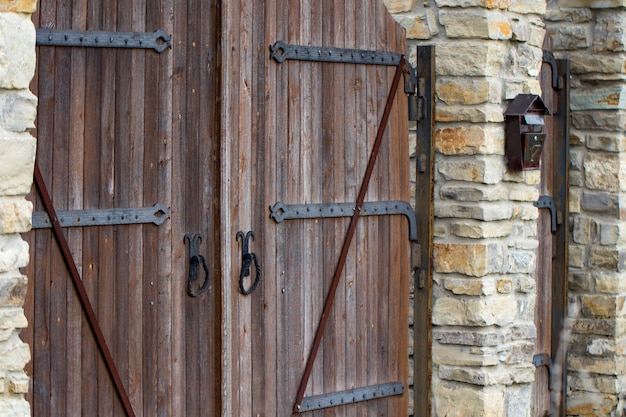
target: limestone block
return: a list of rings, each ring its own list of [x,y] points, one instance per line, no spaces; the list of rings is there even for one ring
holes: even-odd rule
[[[34,13],[36,10],[37,0],[0,0],[0,12],[5,12],[28,13]]]
[[[400,13],[414,10],[419,2],[418,0],[382,0],[390,13]]]
[[[526,43],[519,43],[515,49],[510,52],[514,53],[514,60],[512,68],[513,74],[517,74],[519,70],[524,75],[537,78],[540,73],[542,62],[543,53],[541,48],[536,46],[532,46]],[[529,88],[533,91],[536,91],[536,87],[540,87],[538,82],[536,82],[535,88]]]
[[[27,394],[29,387],[29,379],[27,375],[23,372],[14,372],[8,375],[8,392],[12,394]]]
[[[402,26],[406,29],[406,39],[426,40],[430,39],[439,33],[439,28],[435,14],[431,9],[425,9],[412,12],[394,15],[394,19]]]
[[[504,404],[504,390],[499,387],[494,387],[482,388],[464,384],[455,384],[448,381],[433,385],[434,406],[437,416],[458,417],[505,417]]]
[[[27,344],[23,343],[16,332],[10,339],[0,343],[0,369],[6,371],[14,371],[12,372],[22,371],[24,367],[30,360],[30,350]]]
[[[572,111],[583,110],[626,110],[626,86],[621,86],[617,85],[609,88],[596,88],[588,90],[584,89],[576,89],[572,91],[570,98],[570,107]]]
[[[434,134],[435,150],[446,155],[474,155],[478,154],[489,155],[504,155],[504,126],[456,126],[458,127],[442,128],[436,129]]]
[[[548,32],[553,40],[553,50],[558,51],[565,51],[590,48],[592,42],[593,36],[588,26],[586,25],[550,25],[548,28]]]
[[[591,218],[580,216],[574,217],[573,228],[573,232],[572,234],[574,243],[583,244],[590,244],[592,241],[597,227],[595,222]]]
[[[536,255],[532,252],[510,252],[508,255],[508,263],[507,272],[512,273],[527,273],[529,274],[535,272],[536,268]]]
[[[621,384],[618,378],[613,376],[595,375],[591,379],[588,374],[580,373],[582,374],[570,373],[568,382],[568,386],[574,391],[582,391],[598,393],[613,394],[619,394],[621,391]]]
[[[0,197],[0,234],[21,233],[29,231],[32,226],[32,213],[33,207],[31,202],[26,200],[22,197]]]
[[[457,295],[472,295],[476,296],[483,295],[491,295],[495,293],[495,283],[493,278],[457,278],[451,277],[444,280],[444,288]]]
[[[475,77],[486,76],[491,77],[495,74],[499,74],[504,63],[508,61],[508,48],[503,42],[497,41],[461,41],[457,42],[445,42],[436,44],[436,71],[438,76],[471,76]]]
[[[456,180],[483,183],[484,184],[496,184],[502,181],[504,173],[504,159],[500,157],[495,158],[478,156],[470,158],[452,158],[442,159],[436,164],[438,172],[443,175],[444,179],[448,181]]]
[[[437,98],[442,102],[448,105],[474,105],[488,103],[500,103],[502,94],[500,80],[492,78],[444,78],[437,80],[436,91]]]
[[[580,213],[581,209],[582,194],[582,190],[570,190],[569,197],[569,203],[568,201],[570,215],[571,214],[573,214]]]
[[[35,127],[35,122],[37,106],[37,98],[28,90],[0,90],[0,128],[10,131],[17,132],[22,132]]]
[[[615,245],[622,244],[626,243],[626,225],[620,222],[621,223],[615,224],[611,223],[607,224],[604,223],[600,224],[599,230],[600,244],[603,245]]]
[[[539,197],[539,190],[534,186],[525,185],[517,184],[509,185],[509,200],[513,201],[517,201],[532,202],[537,201]]]
[[[508,294],[512,292],[513,290],[513,281],[509,278],[501,278],[497,280],[496,281],[496,289],[498,293],[503,294]]]
[[[599,268],[615,271],[623,271],[626,266],[626,253],[620,250],[610,247],[601,247],[593,246],[589,252],[589,261],[590,265]]]
[[[535,352],[535,343],[523,341],[509,344],[506,346],[499,348],[499,353],[498,357],[500,361],[505,364],[517,364],[532,363],[532,359]]]
[[[5,89],[27,89],[34,75],[35,65],[35,30],[34,25],[30,18],[30,15],[21,13],[0,13],[0,88]],[[16,32],[20,36],[15,36]]]
[[[542,47],[546,31],[545,25],[541,20],[535,21],[534,19],[513,17],[511,20],[512,37],[511,38],[519,42],[525,42],[532,46],[538,47]]]
[[[532,394],[531,385],[525,384],[523,385],[517,385],[510,387],[506,390],[505,404],[507,405],[506,417],[528,417],[529,413],[533,406],[532,401]]]
[[[607,358],[595,357],[578,357],[571,355],[568,358],[568,370],[582,372],[606,375],[621,375],[624,371],[624,362],[618,357]]]
[[[621,74],[626,73],[626,55],[622,54],[594,54],[587,52],[576,52],[569,55],[569,57],[571,64],[571,70],[572,74],[586,74],[590,73],[605,74]]]
[[[568,248],[568,266],[575,268],[584,268],[586,263],[586,255],[585,246],[575,245],[570,244]]]
[[[492,273],[497,273],[502,269],[503,259],[503,255],[501,246],[497,244],[464,244],[442,243],[436,243],[433,248],[434,266],[435,271],[442,273],[459,273],[471,276],[480,277]]]
[[[10,235],[0,235],[0,272],[5,272],[25,267],[28,263],[29,257],[29,251],[28,244],[22,240],[20,236],[16,234]]]
[[[589,334],[605,336],[614,336],[622,333],[624,325],[622,324],[624,320],[611,318],[612,319],[596,318],[574,318],[569,321],[571,330],[576,333],[585,334]]]
[[[601,133],[599,134],[589,134],[586,143],[587,148],[591,150],[596,150],[610,152],[626,152],[626,137],[621,133],[613,133],[615,134],[607,133]]]
[[[510,324],[516,319],[518,310],[518,303],[516,298],[511,295],[501,295],[497,296],[463,299],[455,297],[441,297],[435,300],[433,307],[433,324],[438,325],[463,326],[488,326],[492,325],[503,326]]]
[[[537,331],[534,322],[516,322],[511,328],[512,340],[529,339],[533,339],[532,340],[536,339],[537,335]]]
[[[613,111],[585,110],[587,111],[578,111],[572,112],[572,126],[581,130],[587,129],[594,130],[600,130],[612,132],[623,132],[624,128],[626,125],[626,112],[621,110]]]
[[[490,9],[507,9],[511,4],[513,0],[436,0],[435,2],[438,7],[460,7],[464,8],[477,7],[484,7]]]
[[[613,11],[600,13],[596,19],[596,24],[594,25],[593,38],[594,39],[593,46],[595,52],[624,52],[626,49],[626,32],[624,29],[626,26],[626,14],[623,10]]]
[[[596,8],[600,9],[605,8],[611,8],[622,7],[626,6],[626,0],[558,0],[559,7],[564,8],[582,8],[580,7]]]
[[[586,351],[589,355],[594,356],[610,356],[615,353],[616,347],[614,341],[606,339],[596,339],[591,340],[586,347]]]
[[[504,118],[502,109],[499,105],[491,104],[473,105],[469,106],[459,105],[448,105],[437,103],[435,111],[435,120],[438,122],[460,122],[483,123],[497,123],[504,122]]]
[[[446,30],[446,34],[448,38],[475,38],[501,40],[510,39],[512,35],[511,23],[505,14],[499,11],[486,9],[442,9],[439,13],[439,20]]]
[[[456,201],[470,202],[489,201],[496,201],[505,200],[507,197],[507,191],[505,186],[500,184],[494,186],[472,183],[455,183],[453,182],[442,185],[439,193],[442,199],[448,199]]]
[[[586,272],[578,272],[574,273],[570,272],[568,279],[568,290],[573,291],[590,292],[593,288],[593,280],[590,273]]]
[[[29,194],[33,180],[33,175],[36,143],[34,138],[28,133],[4,133],[0,132],[0,147],[3,151],[0,154],[0,195],[24,195]]]
[[[471,329],[443,329],[433,328],[433,340],[443,344],[463,345],[468,346],[489,347],[493,347],[497,346],[507,339],[507,337],[504,330],[500,329],[473,330]]]
[[[463,366],[494,366],[499,364],[499,360],[495,350],[494,349],[488,350],[483,349],[479,352],[475,349],[457,346],[443,345],[435,344],[433,347],[433,362],[440,365]]]
[[[23,396],[14,396],[2,395],[0,398],[0,417],[31,416],[30,406]]]
[[[523,14],[537,14],[541,15],[546,12],[546,0],[517,0],[511,2],[511,5],[508,10],[512,12]]]
[[[504,175],[503,179],[508,182],[524,183],[530,185],[536,185],[540,184],[541,180],[541,174],[540,170],[522,171],[509,171],[507,170]]]
[[[517,292],[526,294],[531,293],[536,293],[536,280],[526,275],[521,275],[516,277],[515,282],[515,289]]]
[[[469,221],[462,222],[460,221],[452,224],[450,230],[453,235],[460,237],[476,239],[480,239],[499,238],[511,236],[513,229],[512,223],[508,221],[502,222],[491,222]]]
[[[28,324],[22,308],[20,307],[4,307],[0,309],[0,329],[5,330],[10,330],[11,332],[16,329],[26,328],[27,324]],[[1,340],[5,341],[9,339],[5,338]]]
[[[620,215],[620,211],[619,206],[620,206],[619,197],[613,194],[589,191],[583,191],[581,206],[585,211],[604,215],[613,218],[618,219]]]
[[[27,277],[18,273],[2,273],[0,276],[0,306],[7,307],[21,307],[25,301],[27,285]]]
[[[436,218],[445,218],[470,219],[488,221],[509,220],[513,218],[513,207],[510,203],[492,204],[447,204],[442,202],[435,204],[434,213]]]
[[[544,15],[544,20],[551,22],[585,23],[591,22],[594,16],[593,12],[589,9],[583,8],[574,8],[570,9],[556,8],[548,9]]]
[[[586,294],[582,296],[582,312],[587,317],[611,318],[624,315],[626,309],[624,296],[608,295],[598,295]]]

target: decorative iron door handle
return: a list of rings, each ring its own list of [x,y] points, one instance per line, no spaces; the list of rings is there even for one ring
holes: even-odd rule
[[[237,242],[241,237],[242,245],[242,265],[239,280],[239,286],[240,292],[244,295],[249,295],[255,291],[260,281],[262,273],[261,270],[261,266],[255,254],[249,252],[249,241],[251,237],[254,241],[254,234],[252,231],[248,231],[245,235],[242,231],[238,231],[236,236]],[[244,285],[244,278],[250,276],[250,268],[254,262],[256,275],[254,282],[250,288],[246,289]]]
[[[189,270],[187,280],[187,293],[192,297],[197,297],[207,290],[209,281],[209,274],[207,265],[204,256],[197,254],[197,244],[202,243],[202,238],[201,234],[194,234],[193,239],[189,233],[184,236],[184,242],[189,244]],[[201,262],[202,264],[205,275],[205,279],[201,287],[195,291],[193,288],[193,283],[198,279],[198,269]]]

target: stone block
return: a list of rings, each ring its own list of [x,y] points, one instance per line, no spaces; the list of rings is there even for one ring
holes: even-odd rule
[[[438,173],[442,175],[446,181],[451,181],[456,180],[474,182],[486,184],[497,184],[502,180],[504,172],[504,159],[501,157],[488,157],[478,156],[473,158],[448,158],[438,160],[436,165]]]
[[[619,195],[589,191],[583,191],[581,206],[586,212],[594,213],[616,219],[620,218]]]
[[[469,329],[443,329],[433,328],[433,340],[443,344],[463,345],[467,346],[490,347],[495,347],[502,343],[508,337],[504,334],[504,330],[498,329],[473,330]]]
[[[534,293],[536,292],[536,281],[532,278],[525,275],[519,275],[514,279],[515,291],[523,294]]]
[[[575,268],[584,268],[586,263],[586,251],[584,246],[574,245],[570,244],[568,248],[568,266]]]
[[[14,333],[12,337],[8,340],[0,343],[0,369],[5,371],[16,372],[22,371],[24,367],[30,360],[30,350],[27,344],[23,343],[20,339],[17,333]]]
[[[418,0],[383,0],[383,1],[389,12],[393,14],[395,13],[399,13],[411,11],[415,9],[419,2]]]
[[[513,230],[513,226],[511,222],[491,222],[469,221],[462,222],[461,221],[450,224],[450,232],[454,235],[460,237],[476,239],[481,239],[498,238],[511,236]]]
[[[598,13],[594,27],[593,36],[594,41],[593,46],[595,52],[624,52],[626,49],[626,32],[623,27],[626,27],[626,13],[622,10],[612,10]]]
[[[25,267],[28,263],[29,257],[29,251],[28,244],[22,240],[20,236],[16,234],[10,235],[0,235],[0,273],[14,270],[16,269]]]
[[[0,90],[0,127],[6,130],[14,132],[22,132],[35,127],[35,122],[37,106],[37,98],[28,90]]]
[[[508,365],[516,364],[517,365],[526,363],[527,364],[532,363],[532,359],[535,351],[535,343],[520,341],[520,342],[508,344],[508,345],[499,347],[498,357],[501,362]]]
[[[597,247],[592,247],[589,251],[589,264],[592,266],[612,271],[621,271],[625,270],[626,264],[626,253],[620,250],[610,247]]]
[[[487,351],[483,350],[479,354],[476,350],[465,347],[444,345],[435,344],[433,347],[433,362],[439,365],[462,366],[494,366],[500,364],[497,356],[495,350]]]
[[[442,199],[448,199],[456,201],[469,202],[494,201],[506,200],[508,196],[506,187],[500,184],[495,186],[472,183],[447,183],[441,186],[439,194],[440,194]]]
[[[572,112],[572,126],[577,129],[599,130],[613,132],[623,132],[624,127],[626,124],[626,112],[620,110],[616,111],[610,111],[591,110],[587,111],[578,111]]]
[[[533,202],[538,200],[539,196],[539,191],[536,186],[532,186],[517,184],[513,184],[508,186],[509,194],[509,199],[512,201],[516,201]]]
[[[484,298],[473,298],[465,299],[450,297],[441,297],[435,300],[433,308],[433,324],[438,325],[463,326],[488,326],[492,325],[503,326],[510,324],[516,319],[518,310],[518,304],[517,299],[513,296],[498,295]]]
[[[14,372],[9,375],[7,379],[8,379],[7,383],[8,387],[8,392],[12,394],[27,394],[29,387],[29,377],[25,373],[21,372]]]
[[[600,271],[594,274],[595,280],[595,290],[600,293],[607,294],[618,294],[626,291],[626,282],[623,278],[620,273],[609,273],[602,271]]]
[[[473,79],[461,78],[446,78],[437,80],[436,91],[437,98],[446,105],[475,105],[487,103],[499,103],[502,94],[501,89],[501,81],[491,78],[477,78]]]
[[[559,7],[564,8],[579,8],[586,7],[594,9],[614,8],[626,6],[626,0],[558,0]]]
[[[445,289],[457,295],[472,295],[476,296],[485,295],[491,295],[495,293],[495,284],[493,278],[458,278],[450,277],[445,279],[444,284]]]
[[[35,139],[29,133],[4,133],[0,132],[0,147],[3,151],[0,155],[0,196],[19,195],[25,195],[29,193],[32,186],[36,143]]]
[[[529,410],[533,409],[531,385],[523,384],[525,385],[517,385],[510,387],[506,390],[505,402],[506,406],[506,417],[529,417]]]
[[[36,10],[37,0],[0,0],[0,12],[30,13],[34,13]]]
[[[436,68],[437,76],[454,76],[491,77],[495,74],[499,74],[504,63],[508,61],[508,48],[503,42],[497,41],[461,41],[457,42],[444,42],[436,44]]]
[[[463,384],[457,384],[445,381],[433,387],[434,404],[436,416],[459,417],[505,417],[504,402],[504,390],[500,387],[492,387],[484,388]]]
[[[461,105],[448,105],[437,103],[435,111],[435,120],[438,122],[460,122],[483,123],[499,123],[504,121],[503,111],[499,105],[489,104],[465,106]]]
[[[589,134],[586,143],[586,147],[591,150],[603,151],[608,152],[626,152],[626,137],[620,133],[614,134]]]
[[[531,252],[511,252],[508,254],[507,273],[525,273],[529,274],[535,272],[536,268],[536,257],[535,253]]]
[[[615,353],[616,349],[614,341],[606,339],[596,339],[591,340],[586,347],[586,351],[589,355],[594,356],[611,356]]]
[[[548,32],[553,40],[553,50],[558,51],[567,51],[585,49],[589,48],[592,43],[592,33],[587,25],[550,25],[548,28]]]
[[[532,77],[537,77],[540,73],[542,62],[543,53],[541,48],[536,46],[532,46],[526,43],[518,43],[516,48],[511,51],[514,61],[511,68],[513,72],[510,74],[514,76],[519,73]],[[529,89],[533,92],[536,93],[541,91],[539,83],[535,80],[534,87],[525,87],[525,89]],[[530,81],[527,81],[527,85],[530,85]]]
[[[624,327],[620,325],[619,320],[599,318],[574,318],[569,321],[570,327],[573,332],[583,334],[589,334],[607,336],[614,336],[618,333],[620,333],[618,327]]]
[[[585,110],[622,110],[626,109],[626,86],[617,86],[608,88],[582,89],[573,89],[570,98],[570,107],[572,111]]]
[[[30,18],[30,15],[22,13],[0,13],[0,89],[28,89],[30,82],[34,75],[35,67],[35,37],[36,37],[34,25]],[[19,33],[19,37],[14,35]]]
[[[570,190],[569,195],[569,200],[568,205],[570,214],[576,214],[581,212],[582,194],[582,190],[578,189],[579,190]]]
[[[27,320],[21,307],[4,307],[0,309],[0,330],[10,330],[11,332],[16,329],[23,329],[28,325]],[[5,341],[9,339],[5,338],[1,340]]]
[[[435,217],[440,218],[472,219],[486,221],[491,221],[508,220],[512,218],[513,214],[513,208],[509,203],[493,204],[470,204],[466,203],[460,204],[447,204],[442,202],[435,205],[434,210]]]
[[[27,277],[20,274],[14,273],[4,273],[0,275],[0,306],[7,307],[21,307],[25,301],[27,285]]]
[[[0,395],[0,417],[5,417],[30,416],[31,412],[29,404],[23,396],[9,395]]]
[[[536,14],[541,15],[546,12],[546,0],[520,0],[512,2],[508,10],[512,12],[523,14]]]
[[[616,357],[611,358],[593,357],[578,357],[570,355],[567,362],[569,371],[606,375],[621,375],[624,371],[624,361]]]
[[[597,228],[595,221],[587,217],[581,216],[575,216],[573,224],[573,230],[572,234],[573,242],[579,244],[590,244],[593,240]]]
[[[537,331],[534,322],[516,322],[511,328],[511,336],[512,340],[528,339],[533,340],[537,338]]]
[[[613,376],[595,375],[592,377],[585,373],[580,374],[576,373],[570,373],[568,382],[568,386],[574,391],[580,391],[610,394],[619,394],[621,391],[621,384],[618,378]]]
[[[568,286],[569,291],[573,291],[588,292],[592,291],[593,287],[594,280],[592,278],[590,273],[586,272],[571,272],[570,270],[568,282],[569,288]]]
[[[0,197],[0,234],[23,233],[29,231],[32,226],[32,215],[33,207],[31,202],[26,200],[22,197]]]
[[[622,244],[626,242],[626,225],[620,222],[616,224],[612,223],[601,223],[599,226],[599,232],[600,244],[605,246]]]
[[[504,258],[501,245],[495,244],[454,244],[436,243],[433,248],[434,270],[439,273],[461,273],[469,276],[480,277],[484,276],[488,274],[501,272]]]
[[[582,8],[569,9],[557,8],[552,9],[548,9],[544,15],[544,20],[551,22],[585,23],[591,22],[594,16],[592,11],[590,9]]]
[[[522,171],[509,171],[507,170],[504,175],[503,179],[508,182],[523,183],[529,185],[536,185],[540,184],[541,180],[541,174],[540,170]]]
[[[439,7],[460,7],[464,8],[477,7],[483,7],[489,9],[507,9],[511,4],[512,0],[435,0],[435,4]]]
[[[588,74],[592,73],[601,74],[622,74],[626,72],[626,55],[622,54],[592,54],[588,52],[576,52],[569,55],[569,57],[571,64],[571,74]]]
[[[495,154],[500,155],[504,155],[504,127],[458,126],[457,127],[439,128],[435,130],[434,139],[436,151],[446,155],[474,155],[478,154],[489,155]]]
[[[511,23],[505,14],[499,11],[487,9],[472,8],[470,9],[441,9],[439,13],[439,20],[446,30],[446,34],[448,38],[473,38],[503,40],[511,38],[512,34]]]
[[[408,39],[421,40],[427,40],[432,38],[439,33],[439,28],[436,17],[431,9],[418,10],[413,12],[398,14],[394,15],[394,19],[406,29],[406,36]]]
[[[600,295],[586,294],[582,296],[582,311],[585,317],[607,318],[611,318],[619,316],[623,316],[626,311],[624,296],[606,295]]]

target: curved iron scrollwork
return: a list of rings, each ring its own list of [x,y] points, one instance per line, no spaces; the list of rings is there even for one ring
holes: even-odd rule
[[[255,254],[249,252],[249,241],[250,239],[254,240],[254,232],[248,231],[246,235],[242,231],[238,231],[236,236],[237,242],[241,237],[242,245],[242,265],[239,280],[239,286],[240,292],[244,295],[251,295],[256,289],[260,281],[262,274],[261,266]],[[250,268],[254,262],[255,268],[255,279],[251,287],[246,289],[244,283],[244,278],[250,276]]]
[[[192,297],[197,297],[207,290],[209,282],[209,273],[207,264],[204,256],[197,254],[197,245],[202,242],[202,238],[201,234],[194,234],[193,239],[189,233],[184,236],[184,242],[189,244],[190,247],[189,252],[189,270],[187,280],[187,293]],[[205,274],[205,279],[201,287],[194,290],[193,285],[198,278],[198,270],[201,263]]]

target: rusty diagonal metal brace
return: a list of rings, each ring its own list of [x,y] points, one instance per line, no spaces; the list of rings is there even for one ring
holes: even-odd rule
[[[103,334],[83,283],[67,241],[62,229],[53,203],[38,165],[35,161],[34,172],[35,182],[44,205],[52,224],[53,233],[61,251],[64,260],[71,276],[82,306],[87,316],[89,324],[97,340],[97,344],[105,362],[108,371],[113,380],[117,392],[122,402],[125,412],[128,417],[135,417],[135,414],[124,386]]]
[[[314,338],[312,349],[307,361],[294,406],[293,411],[297,414],[300,410],[302,401],[322,339],[329,315],[333,305],[336,292],[347,257],[350,245],[353,238],[360,215],[361,210],[380,148],[401,77],[408,69],[404,55],[402,55],[397,67],[381,121],[360,189],[355,208],[342,248],[338,263],[333,277],[330,289],[325,302],[319,325]]]

